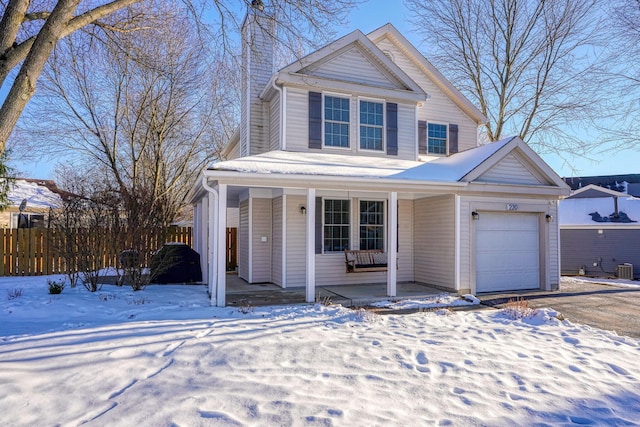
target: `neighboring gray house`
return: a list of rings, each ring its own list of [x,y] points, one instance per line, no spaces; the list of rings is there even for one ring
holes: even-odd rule
[[[640,199],[627,194],[590,184],[576,191],[560,202],[561,272],[566,275],[582,275],[608,277],[619,275],[623,277],[640,277]]]
[[[238,276],[250,284],[269,282],[285,288],[305,288],[307,302],[314,302],[316,286],[386,283],[387,295],[392,298],[403,283],[418,282],[460,293],[558,288],[560,275],[557,211],[559,199],[571,192],[561,178],[518,137],[478,146],[477,129],[487,119],[421,54],[390,23],[366,35],[357,30],[275,72],[273,68],[273,22],[266,11],[251,8],[243,25],[243,91],[240,126],[223,151],[226,159],[206,169],[190,194],[194,209],[194,247],[202,256],[203,276],[209,285],[212,305],[226,305],[225,232],[231,218],[238,218]],[[346,261],[361,262],[354,250],[378,251],[369,262],[379,267],[350,269]]]

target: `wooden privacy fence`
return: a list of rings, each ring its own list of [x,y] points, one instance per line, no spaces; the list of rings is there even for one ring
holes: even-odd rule
[[[29,276],[66,273],[66,260],[59,249],[62,239],[61,232],[55,229],[2,229],[2,242],[0,246],[0,276]],[[192,247],[192,227],[169,227],[168,229],[160,230],[153,236],[147,236],[147,241],[150,247],[158,249],[166,242],[180,242]],[[109,266],[117,266],[117,254],[104,252],[103,256],[102,265]]]

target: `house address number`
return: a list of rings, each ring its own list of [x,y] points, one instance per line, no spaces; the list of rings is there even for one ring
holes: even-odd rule
[[[506,207],[507,211],[518,211],[518,204],[507,204]]]

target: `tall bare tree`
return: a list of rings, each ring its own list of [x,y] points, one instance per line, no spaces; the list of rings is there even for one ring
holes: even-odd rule
[[[91,0],[46,0],[35,2],[28,0],[3,0],[0,4],[0,88],[4,86],[13,70],[18,70],[12,83],[11,88],[0,109],[0,152],[4,151],[7,142],[24,108],[35,93],[37,81],[56,44],[63,38],[81,29],[88,29],[96,33],[103,30],[105,37],[114,32],[131,32],[141,17],[151,12],[157,16],[156,4],[148,0],[113,0],[109,1]],[[327,0],[322,2],[302,0],[279,0],[265,3],[278,24],[277,37],[287,45],[296,46],[301,39],[305,42],[323,40],[331,34],[331,29],[344,18],[351,7],[361,0]],[[221,51],[234,52],[234,42],[246,10],[255,0],[188,0],[169,2],[175,8],[180,8],[186,4],[199,22],[208,24],[211,29],[210,34]],[[136,14],[117,13],[143,1],[146,7],[136,9]]]
[[[432,58],[438,67],[475,103],[488,118],[484,130],[487,139],[492,141],[508,135],[518,135],[541,152],[566,151],[579,152],[584,143],[584,135],[577,137],[570,127],[588,126],[597,111],[603,96],[598,61],[601,24],[594,0],[441,0],[405,0],[413,17],[413,24],[429,43]]]

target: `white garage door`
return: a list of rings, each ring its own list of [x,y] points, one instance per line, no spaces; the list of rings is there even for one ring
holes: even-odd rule
[[[494,213],[482,212],[478,221],[474,221],[476,226],[476,292],[519,290],[539,288],[540,267],[539,262],[539,220],[537,214],[512,213]]]

